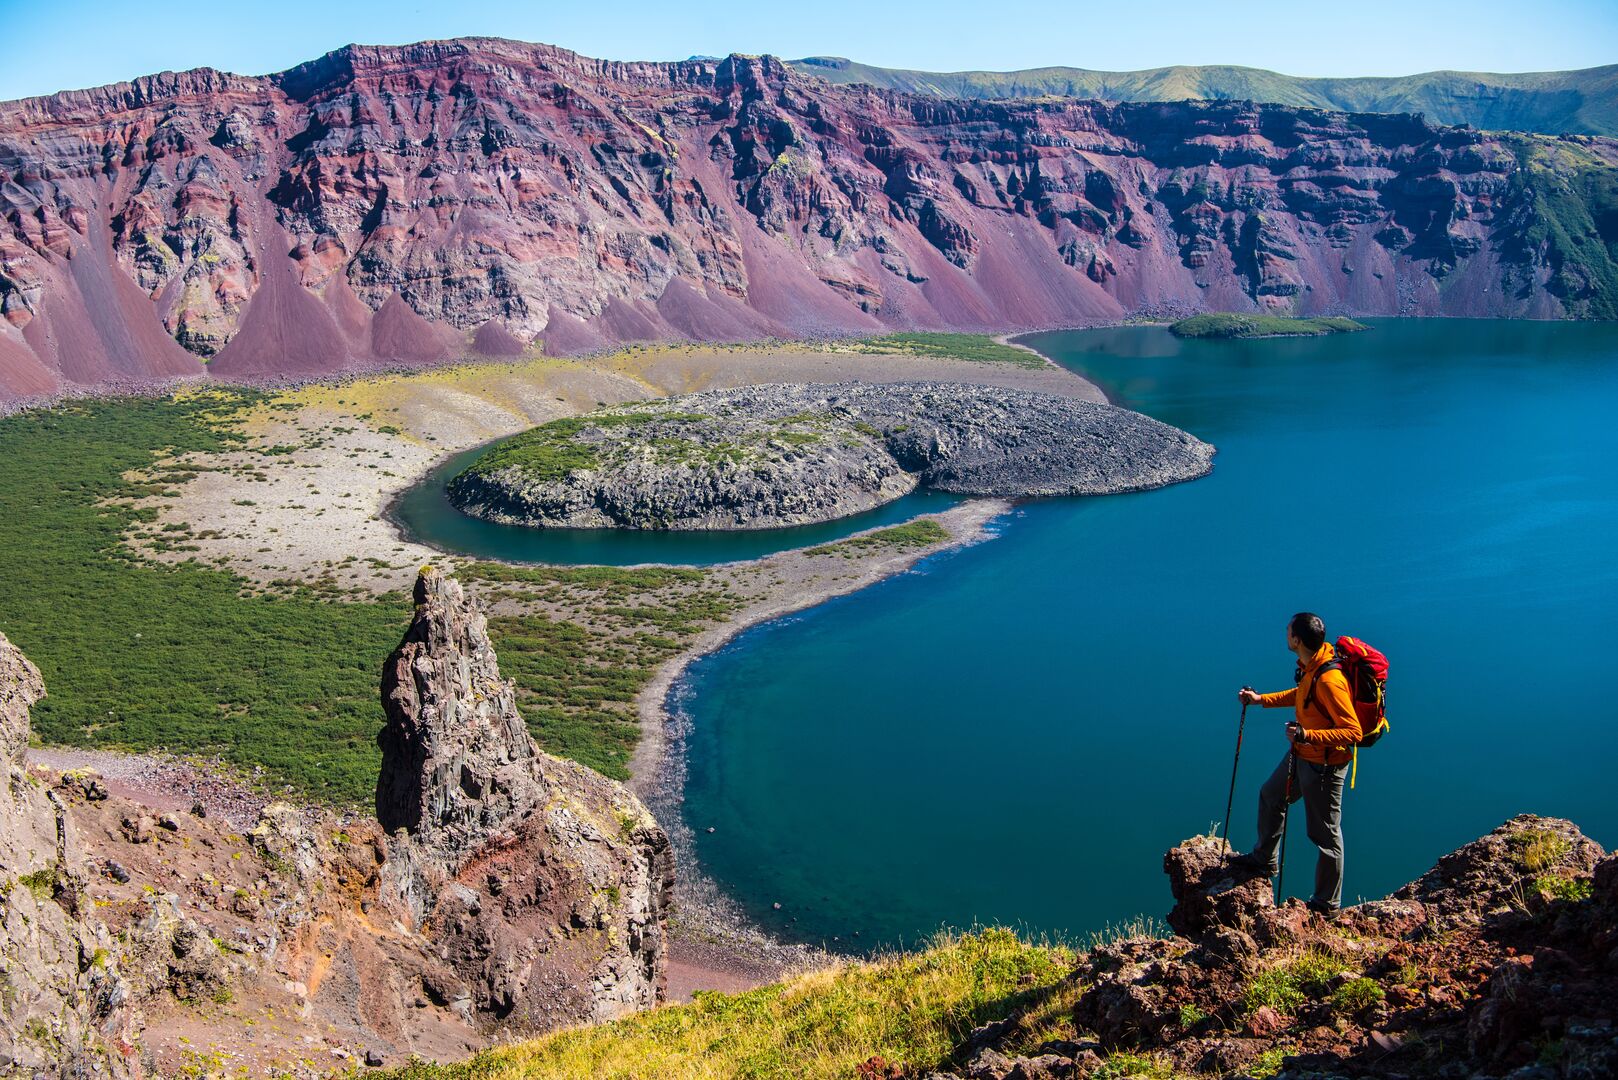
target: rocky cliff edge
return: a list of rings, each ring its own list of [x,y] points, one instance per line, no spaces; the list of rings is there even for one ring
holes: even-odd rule
[[[1049,1042],[1019,1056],[1001,1051],[1028,1042],[1019,1014],[980,1028],[960,1051],[961,1070],[932,1080],[1053,1080],[1057,1077],[1202,1074],[1236,1077],[1443,1076],[1545,1080],[1618,1076],[1618,861],[1565,820],[1523,814],[1439,860],[1433,869],[1391,896],[1346,908],[1333,920],[1314,915],[1296,898],[1276,906],[1269,878],[1231,868],[1217,839],[1196,836],[1170,851],[1163,862],[1176,903],[1167,917],[1173,936],[1129,938],[1082,954],[1069,980],[1077,997],[1072,1020],[1085,1039]]]

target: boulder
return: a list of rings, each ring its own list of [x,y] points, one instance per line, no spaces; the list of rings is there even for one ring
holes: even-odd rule
[[[443,988],[484,1021],[530,1030],[609,1019],[662,1001],[667,953],[667,918],[673,880],[673,858],[667,837],[638,799],[620,784],[538,750],[517,707],[513,684],[501,678],[483,614],[457,582],[428,567],[415,583],[416,618],[385,666],[382,690],[387,723],[379,738],[384,756],[377,791],[377,817],[390,833],[379,898],[403,923],[429,938],[459,985]]]
[[[300,886],[307,886],[318,879],[327,860],[319,845],[315,831],[307,826],[301,811],[285,803],[270,803],[261,809],[258,820],[249,832],[248,840],[255,852],[272,867],[283,871]]]
[[[1228,929],[1252,934],[1264,916],[1274,909],[1273,889],[1267,875],[1233,866],[1221,841],[1209,836],[1196,836],[1168,851],[1164,858],[1164,867],[1175,903],[1167,917],[1170,927],[1186,937],[1197,937],[1215,931]]]
[[[192,1001],[205,1000],[214,992],[225,985],[232,973],[232,965],[207,928],[183,911],[177,894],[153,896],[146,916],[129,931],[124,960],[129,974],[145,998],[169,994],[178,999]]]
[[[1073,1017],[1078,1029],[1093,1033],[1102,1046],[1110,1050],[1134,1048],[1153,1044],[1161,1033],[1178,1023],[1179,1005],[1191,1002],[1186,992],[1200,977],[1192,973],[1198,966],[1185,960],[1190,948],[1186,941],[1137,938],[1093,949],[1075,974],[1090,985],[1075,1004]]]

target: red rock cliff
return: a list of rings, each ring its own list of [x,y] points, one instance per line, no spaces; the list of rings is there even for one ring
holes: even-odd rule
[[[305,374],[518,350],[533,340],[557,355],[638,339],[738,339],[907,328],[1001,330],[1069,325],[1147,310],[1225,310],[1534,317],[1612,316],[1618,227],[1613,140],[1483,134],[1400,115],[1346,114],[1240,102],[1112,104],[1066,99],[1015,102],[936,99],[820,82],[765,56],[662,64],[597,61],[544,45],[474,38],[393,48],[351,46],[273,77],[245,78],[205,69],[0,105],[0,399],[202,372],[230,378]]]

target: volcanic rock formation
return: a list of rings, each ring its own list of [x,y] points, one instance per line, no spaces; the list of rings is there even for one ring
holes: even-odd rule
[[[472,39],[383,48],[351,46],[277,75],[253,79],[202,69],[0,105],[0,399],[203,372],[233,378],[318,374],[378,364],[423,364],[474,352],[506,356],[537,341],[548,354],[574,354],[629,340],[743,339],[927,328],[982,331],[1076,325],[1144,310],[1573,317],[1618,315],[1618,201],[1612,140],[1488,134],[1402,115],[1350,114],[1238,101],[1114,104],[1078,100],[962,101],[827,84],[764,56],[660,64],[602,62],[543,45]]]
[[[427,570],[418,584],[418,615],[384,675],[388,716],[377,809],[391,836],[364,819],[336,822],[329,812],[272,802],[239,815],[158,812],[85,769],[58,774],[24,768],[29,706],[45,692],[38,671],[1,635],[0,644],[0,956],[0,1075],[61,1076],[179,1075],[197,1063],[187,1054],[218,1055],[244,1070],[272,1072],[302,1060],[313,1076],[354,1057],[375,1063],[459,1057],[506,1035],[615,1017],[661,1000],[673,864],[667,839],[635,797],[609,779],[537,752],[499,672],[480,615],[455,582]],[[266,1015],[278,1023],[235,1030],[228,1019]]]
[[[1004,496],[1099,494],[1149,489],[1203,475],[1211,469],[1212,447],[1177,429],[1130,411],[1040,392],[946,383],[846,384],[824,386],[778,385],[711,391],[551,422],[511,439],[451,482],[450,496],[465,512],[496,521],[542,526],[680,529],[765,528],[827,520],[870,508],[913,490],[918,483],[960,494]]]
[[[1075,1025],[1088,1039],[1048,1043],[1021,1057],[1001,1050],[1021,1033],[1017,1016],[983,1028],[959,1053],[972,1080],[1027,1080],[1090,1074],[1111,1054],[1148,1054],[1176,1074],[1314,1076],[1419,1076],[1606,1077],[1618,1070],[1618,863],[1568,821],[1523,815],[1441,859],[1431,871],[1386,899],[1361,903],[1326,921],[1295,900],[1275,906],[1269,878],[1229,867],[1217,839],[1196,837],[1168,852],[1164,863],[1176,902],[1168,918],[1174,938],[1128,938],[1081,956],[1072,983],[1084,987],[1074,1009]]]
[[[612,1018],[662,1000],[667,949],[667,913],[673,885],[673,857],[666,835],[628,789],[576,764],[538,751],[516,706],[513,684],[501,678],[482,614],[454,580],[426,567],[415,585],[415,621],[384,669],[383,694],[388,721],[379,738],[384,758],[377,791],[377,818],[391,834],[380,887],[383,902],[430,938],[480,1012],[529,1029]]]
[[[130,1075],[128,992],[113,956],[114,942],[104,926],[89,914],[85,893],[87,874],[84,852],[60,797],[30,779],[22,764],[30,729],[29,710],[46,692],[39,671],[0,633],[0,771],[5,777],[0,795],[0,982],[0,1073],[30,1075],[48,1070],[64,1075]]]

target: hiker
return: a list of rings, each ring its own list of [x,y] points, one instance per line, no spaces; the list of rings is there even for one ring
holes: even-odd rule
[[[1337,661],[1334,647],[1326,641],[1324,622],[1312,612],[1294,614],[1287,627],[1287,647],[1297,655],[1294,689],[1262,694],[1244,687],[1238,694],[1242,703],[1272,708],[1291,706],[1296,714],[1285,728],[1292,747],[1259,791],[1258,842],[1250,853],[1233,858],[1233,864],[1274,876],[1278,871],[1277,851],[1282,839],[1285,806],[1302,798],[1306,812],[1308,837],[1319,849],[1314,894],[1307,904],[1312,911],[1331,917],[1341,906],[1344,849],[1341,828],[1341,811],[1344,780],[1363,732],[1348,682]]]

